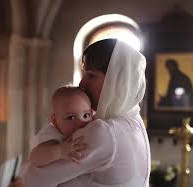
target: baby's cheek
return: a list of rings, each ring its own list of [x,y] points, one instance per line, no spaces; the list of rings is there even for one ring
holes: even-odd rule
[[[64,126],[60,125],[57,129],[61,132],[60,133],[66,136],[68,136],[70,132],[69,133],[69,128],[68,127],[63,125]]]
[[[68,136],[71,135],[76,131],[77,131],[77,130],[76,126],[73,126],[73,125],[69,127],[67,132],[68,134],[67,133]]]

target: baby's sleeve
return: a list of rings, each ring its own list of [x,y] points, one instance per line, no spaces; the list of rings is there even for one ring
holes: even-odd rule
[[[64,136],[51,124],[53,123],[49,123],[49,124],[42,128],[34,137],[32,141],[32,149],[38,145],[42,143],[43,143],[47,142],[51,140],[55,140],[59,142],[62,142],[64,140]]]

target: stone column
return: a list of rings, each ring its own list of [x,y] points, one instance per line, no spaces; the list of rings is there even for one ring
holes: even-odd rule
[[[26,160],[32,143],[33,136],[41,126],[48,122],[47,117],[47,112],[49,104],[47,94],[48,94],[47,90],[47,68],[49,57],[49,50],[51,45],[51,41],[45,41],[35,38],[28,39],[15,35],[11,36],[10,45],[9,73],[8,90],[8,118],[7,141],[7,148],[8,158],[13,157],[19,154],[23,153],[23,160]]]
[[[33,138],[40,128],[48,122],[47,117],[48,119],[48,114],[47,110],[49,106],[47,94],[48,94],[47,89],[47,67],[49,59],[49,53],[50,43],[49,41],[45,41],[35,38],[33,38],[28,40],[29,53],[28,56],[28,62],[26,68],[26,72],[29,72],[26,74],[25,89],[25,113],[24,120],[27,125],[22,128],[25,129],[24,140],[25,144],[24,149],[24,153],[25,157],[28,155],[30,148],[33,142]]]
[[[27,40],[28,52],[28,58],[25,71],[26,75],[24,90],[24,124],[23,129],[25,133],[23,135],[23,143],[24,141],[23,154],[24,160],[26,160],[32,145],[34,136],[42,126],[48,122],[47,118],[48,118],[47,110],[49,105],[48,100],[47,93],[48,95],[47,88],[47,68],[49,57],[49,50],[51,43],[50,41],[41,40],[37,38],[32,38]]]
[[[38,121],[38,125],[36,129],[37,131],[46,124],[47,124],[49,120],[50,104],[49,92],[48,85],[49,67],[50,61],[49,63],[50,58],[51,42],[49,41],[43,41],[39,48],[39,70],[38,95],[38,103],[40,104],[37,110],[38,111],[38,115],[37,117]]]
[[[16,35],[12,35],[10,39],[9,54],[9,59],[8,80],[8,114],[7,135],[7,157],[8,159],[13,157],[21,153],[23,148],[23,134],[25,133],[23,130],[24,120],[23,122],[24,106],[23,98],[24,96],[24,73],[25,65],[27,58],[26,44],[26,40],[20,36]]]

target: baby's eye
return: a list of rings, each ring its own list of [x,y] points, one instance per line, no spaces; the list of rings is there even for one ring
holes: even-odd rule
[[[84,120],[85,119],[91,118],[91,114],[89,113],[85,113],[83,116]]]
[[[69,116],[65,119],[68,120],[75,120],[77,118],[73,115]]]

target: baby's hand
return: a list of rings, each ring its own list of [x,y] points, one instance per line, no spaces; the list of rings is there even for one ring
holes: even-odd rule
[[[79,161],[86,157],[86,151],[88,148],[88,144],[86,144],[84,140],[85,140],[83,136],[77,138],[71,142],[71,151],[70,153],[71,159],[75,162],[79,164],[81,162]]]

